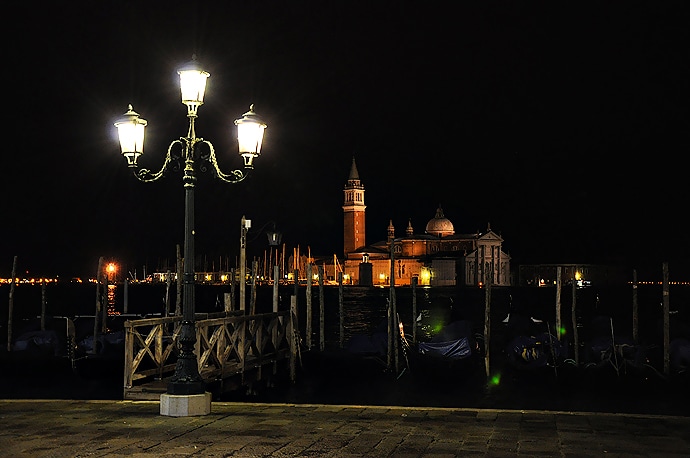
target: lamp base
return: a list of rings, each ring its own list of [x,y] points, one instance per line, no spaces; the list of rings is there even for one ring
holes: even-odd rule
[[[167,394],[174,395],[190,395],[203,394],[205,391],[205,383],[199,379],[200,380],[184,381],[172,381],[168,383],[167,390]]]
[[[180,417],[187,416],[194,416],[207,415],[211,413],[211,400],[212,396],[210,392],[206,392],[202,394],[186,395],[178,395],[162,394],[160,400],[160,414],[166,416]]]

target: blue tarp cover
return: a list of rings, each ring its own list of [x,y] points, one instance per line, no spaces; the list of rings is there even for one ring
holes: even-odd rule
[[[471,356],[472,352],[468,337],[463,337],[456,340],[441,342],[420,342],[418,345],[419,353],[432,356],[441,356],[452,359],[463,359]]]

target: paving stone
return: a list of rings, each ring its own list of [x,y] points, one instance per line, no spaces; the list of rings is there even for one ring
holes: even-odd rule
[[[158,403],[123,401],[0,400],[0,433],[1,455],[14,457],[97,456],[163,457],[188,456],[221,457],[235,456],[372,457],[531,456],[587,457],[634,456],[690,456],[690,417],[584,413],[571,414],[537,411],[339,406],[214,403],[210,415],[190,417],[160,416]]]

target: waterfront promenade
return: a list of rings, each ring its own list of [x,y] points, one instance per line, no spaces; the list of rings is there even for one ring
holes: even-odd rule
[[[0,400],[0,456],[16,457],[210,457],[464,457],[468,456],[507,457],[690,457],[690,417],[601,413],[458,408],[400,407],[344,405],[232,403],[214,401],[210,415],[191,417],[168,417],[159,415],[159,402],[153,401]]]

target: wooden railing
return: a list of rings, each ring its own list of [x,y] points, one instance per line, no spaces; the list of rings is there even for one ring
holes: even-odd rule
[[[251,380],[245,375],[252,373],[251,381],[260,380],[267,365],[274,375],[279,361],[288,359],[290,366],[290,377],[294,378],[295,353],[297,349],[295,337],[294,314],[288,311],[249,315],[239,311],[200,316],[195,321],[197,341],[195,349],[200,374],[207,384],[216,384],[222,388],[225,380],[239,375],[241,385]],[[124,399],[156,399],[166,390],[167,380],[174,374],[182,317],[172,317],[135,320],[125,322]]]

